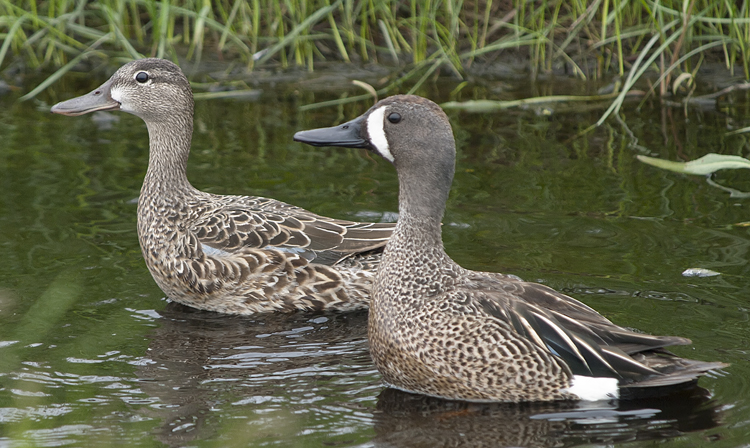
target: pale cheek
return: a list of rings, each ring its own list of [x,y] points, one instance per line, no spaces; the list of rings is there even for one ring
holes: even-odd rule
[[[119,88],[115,87],[110,90],[110,95],[112,99],[120,103],[120,111],[132,113],[132,109],[130,109],[126,103],[124,103],[122,99],[123,97],[122,91]]]
[[[122,93],[120,89],[116,87],[112,87],[114,88],[111,88],[110,93],[111,98],[118,102],[122,103]]]

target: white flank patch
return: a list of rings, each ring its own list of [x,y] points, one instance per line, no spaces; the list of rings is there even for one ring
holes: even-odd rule
[[[563,391],[574,394],[581,400],[588,401],[609,400],[619,398],[619,392],[618,381],[616,378],[596,377],[591,377],[579,375],[574,375],[571,381],[571,386]]]
[[[387,106],[382,106],[369,115],[367,121],[367,131],[371,143],[380,154],[380,155],[392,162],[394,161],[394,157],[390,151],[387,139],[384,130],[384,114]]]

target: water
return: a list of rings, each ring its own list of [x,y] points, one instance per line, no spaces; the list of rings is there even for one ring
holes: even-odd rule
[[[633,156],[642,153],[675,160],[697,158],[708,152],[748,155],[747,137],[723,135],[732,126],[749,126],[747,97],[716,110],[684,111],[649,106],[638,113],[631,105],[624,112],[627,131],[614,120],[581,140],[572,137],[598,119],[601,110],[520,110],[481,114],[449,113],[459,145],[457,172],[444,224],[447,252],[467,268],[508,272],[543,283],[581,299],[617,323],[655,334],[675,334],[693,339],[694,345],[674,349],[681,356],[732,363],[725,371],[701,380],[702,390],[654,401],[585,408],[567,405],[473,406],[442,402],[383,389],[368,354],[365,313],[233,317],[195,311],[166,302],[145,268],[135,234],[135,204],[147,162],[147,132],[141,120],[125,114],[102,114],[75,118],[52,116],[43,102],[16,103],[13,95],[0,97],[0,341],[0,447],[43,446],[504,446],[568,446],[598,444],[685,446],[745,446],[750,439],[750,399],[748,358],[750,289],[747,199],[735,198],[701,178],[676,175],[641,164]],[[195,186],[214,193],[267,195],[326,215],[359,220],[392,220],[397,209],[397,183],[393,167],[361,150],[311,148],[290,141],[295,130],[332,125],[363,113],[365,104],[300,112],[298,106],[334,97],[339,93],[315,91],[293,84],[265,85],[258,101],[198,101],[189,176]],[[81,94],[98,83],[91,79],[76,86],[61,84],[42,98],[49,103]],[[487,80],[481,88],[520,97],[532,94],[532,86]],[[750,192],[747,172],[720,172],[712,182]],[[456,83],[447,80],[420,93],[445,101]],[[682,277],[682,270],[701,267],[722,273],[717,278]],[[565,94],[587,88],[573,85]]]

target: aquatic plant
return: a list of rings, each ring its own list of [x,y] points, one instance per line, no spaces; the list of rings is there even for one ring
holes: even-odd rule
[[[721,60],[729,72],[750,79],[750,8],[747,3],[715,0],[686,0],[682,1],[576,0],[499,1],[487,0],[283,0],[203,0],[101,0],[97,1],[53,0],[38,3],[15,0],[0,0],[0,70],[16,63],[31,68],[55,69],[54,74],[25,97],[32,97],[85,59],[128,59],[152,56],[199,61],[208,58],[236,61],[248,68],[298,66],[312,71],[321,61],[374,62],[407,69],[380,93],[408,81],[414,90],[440,68],[462,77],[478,62],[492,62],[506,51],[526,58],[532,76],[560,69],[583,79],[598,79],[615,74],[625,78],[604,118],[618,109],[630,89],[648,71],[657,70],[659,76],[651,91],[663,95],[670,94],[670,86],[689,84],[705,59]]]

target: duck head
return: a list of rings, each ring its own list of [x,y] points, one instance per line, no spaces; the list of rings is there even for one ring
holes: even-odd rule
[[[179,67],[171,62],[163,59],[149,58],[130,62],[115,72],[109,80],[88,94],[56,104],[51,108],[51,112],[64,115],[75,116],[97,111],[124,111],[138,116],[148,123],[168,120],[180,111],[189,111],[192,115],[193,99],[189,83]]]
[[[415,159],[442,158],[455,158],[455,144],[450,124],[446,115],[438,105],[427,99],[413,95],[394,95],[378,102],[363,115],[339,126],[297,132],[294,136],[294,140],[314,146],[333,146],[355,148],[366,148],[378,154],[398,166]]]
[[[398,172],[400,187],[400,208],[420,214],[441,215],[444,207],[453,177],[455,164],[455,142],[449,120],[441,108],[430,100],[415,95],[397,95],[381,100],[360,117],[338,126],[297,132],[293,140],[315,146],[332,146],[356,148],[365,148],[378,154],[392,163]]]

